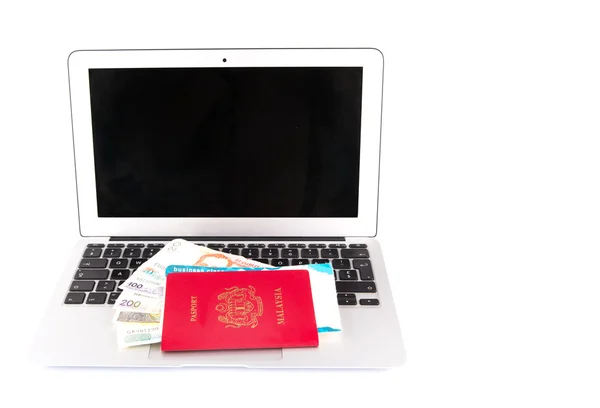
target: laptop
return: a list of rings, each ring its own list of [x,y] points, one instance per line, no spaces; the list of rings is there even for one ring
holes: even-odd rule
[[[376,239],[383,74],[383,56],[377,49],[218,49],[146,50],[81,50],[69,54],[68,63],[80,237],[63,269],[55,268],[61,275],[30,350],[35,362],[47,366],[183,367],[188,366],[213,366],[327,368],[383,368],[403,365],[405,350],[383,255]],[[276,266],[332,263],[343,331],[321,334],[319,347],[250,350],[162,352],[159,344],[118,349],[112,319],[120,285],[136,268],[176,237]]]

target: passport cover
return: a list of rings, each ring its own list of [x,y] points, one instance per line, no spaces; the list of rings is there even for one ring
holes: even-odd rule
[[[318,334],[309,275],[307,270],[288,270],[284,271],[251,271],[198,273],[194,272],[172,273],[166,276],[165,303],[163,311],[161,351],[217,350],[234,349],[312,347],[318,346]]]

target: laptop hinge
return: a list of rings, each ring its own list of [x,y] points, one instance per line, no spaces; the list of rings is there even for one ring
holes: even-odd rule
[[[231,237],[187,237],[182,237],[111,237],[109,241],[170,241],[177,238],[181,238],[190,241],[345,241],[345,237],[243,237],[239,236]]]

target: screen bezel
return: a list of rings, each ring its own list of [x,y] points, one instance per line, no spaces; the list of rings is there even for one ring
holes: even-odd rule
[[[372,237],[376,235],[377,219],[381,114],[383,78],[383,56],[379,50],[368,48],[354,49],[266,49],[184,50],[89,50],[75,51],[69,55],[68,64],[80,231],[81,236],[209,236],[246,237],[255,236],[316,237],[351,236]],[[333,67],[355,66],[363,68],[358,216],[349,218],[308,218],[304,217],[266,218],[251,218],[133,217],[98,217],[96,193],[89,81],[89,68],[104,68],[236,67],[300,67],[304,66]]]

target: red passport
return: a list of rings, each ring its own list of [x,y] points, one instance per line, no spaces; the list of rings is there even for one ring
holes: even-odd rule
[[[197,272],[187,273],[169,273],[166,281],[161,350],[166,351],[240,349],[303,347],[318,346],[318,334],[308,270],[283,270],[278,271]]]

